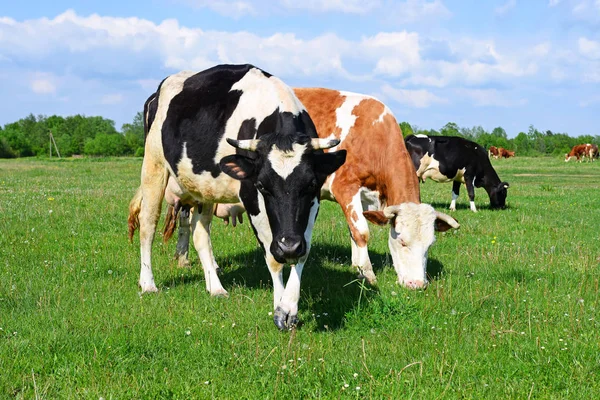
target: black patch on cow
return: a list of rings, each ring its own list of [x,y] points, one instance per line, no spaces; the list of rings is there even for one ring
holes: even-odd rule
[[[169,105],[167,116],[162,128],[162,138],[165,157],[176,174],[177,164],[181,159],[184,142],[186,146],[187,156],[192,160],[193,172],[198,175],[205,171],[209,171],[213,177],[217,177],[221,172],[218,165],[214,161],[214,155],[223,136],[226,124],[238,104],[242,92],[237,90],[231,91],[231,87],[242,78],[247,72],[256,67],[247,65],[221,65],[198,73],[188,78],[184,83],[181,92],[174,96]]]

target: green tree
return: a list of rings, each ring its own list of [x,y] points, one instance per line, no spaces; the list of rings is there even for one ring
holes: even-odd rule
[[[93,139],[87,140],[85,145],[84,152],[87,155],[102,156],[119,156],[124,155],[127,151],[127,147],[124,136],[120,134],[110,134],[100,133]]]
[[[406,137],[414,133],[412,126],[407,122],[404,121],[399,124],[402,132],[403,136]]]
[[[124,136],[127,147],[128,154],[143,154],[144,142],[145,141],[144,134],[143,112],[138,112],[134,117],[132,124],[123,124],[121,131]]]
[[[448,122],[440,131],[440,135],[445,136],[460,136],[460,129],[456,123],[452,122]]]

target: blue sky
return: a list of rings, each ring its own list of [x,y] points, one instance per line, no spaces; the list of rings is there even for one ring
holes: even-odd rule
[[[499,0],[477,1],[440,0],[187,0],[69,1],[5,2],[0,9],[0,124],[10,123],[29,114],[98,115],[113,119],[118,127],[131,120],[163,77],[183,69],[201,70],[220,63],[252,63],[280,77],[291,86],[318,86],[370,94],[386,102],[398,119],[420,127],[438,129],[450,121],[462,126],[504,127],[511,138],[530,126],[574,135],[600,135],[600,0]]]

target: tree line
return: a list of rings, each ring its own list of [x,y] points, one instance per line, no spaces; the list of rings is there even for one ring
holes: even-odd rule
[[[36,117],[32,114],[15,122],[7,124],[0,128],[0,158],[8,158],[38,156],[49,156],[51,151],[56,156],[55,148],[50,142],[50,133],[52,134],[61,156],[83,155],[98,156],[118,156],[129,155],[142,156],[144,144],[143,114],[138,112],[131,123],[122,124],[120,133],[115,127],[114,121],[98,116],[85,116],[79,115],[64,117],[54,115],[49,117],[41,115]]]
[[[82,155],[97,156],[143,156],[144,148],[143,114],[138,112],[131,123],[122,124],[121,131],[116,130],[114,121],[98,116],[85,116],[79,115],[64,117],[54,115],[49,117],[41,115],[36,117],[32,114],[15,122],[0,127],[0,158],[8,158],[38,156],[48,156],[50,152],[50,133],[51,133],[62,156]],[[600,136],[585,135],[577,137],[570,136],[566,133],[556,133],[549,130],[541,131],[530,125],[527,132],[521,132],[515,137],[509,139],[505,130],[501,127],[496,127],[490,133],[480,126],[469,127],[459,127],[455,122],[449,122],[439,130],[431,129],[422,129],[407,122],[401,122],[400,126],[405,137],[411,134],[417,134],[451,136],[460,136],[478,143],[488,149],[491,145],[515,151],[520,156],[564,155],[576,144],[589,143],[600,144]],[[56,154],[53,147],[52,154]]]

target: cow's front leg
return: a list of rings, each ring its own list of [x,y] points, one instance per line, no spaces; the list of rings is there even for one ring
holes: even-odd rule
[[[456,181],[453,182],[452,195],[452,200],[449,208],[452,212],[456,210],[456,201],[459,196],[461,183],[462,182]]]
[[[227,292],[222,286],[217,274],[218,266],[214,257],[210,236],[210,226],[213,214],[213,204],[200,204],[194,208],[192,219],[192,234],[195,247],[203,267],[206,284],[206,289],[213,296],[228,296]]]
[[[368,223],[363,214],[363,208],[361,200],[360,188],[349,189],[340,185],[336,185],[334,181],[333,189],[337,200],[341,206],[347,222],[351,236],[352,266],[356,267],[360,277],[364,277],[370,284],[376,284],[376,279],[369,256],[368,251],[369,230]]]
[[[473,177],[466,177],[465,175],[465,183],[468,195],[470,202],[470,207],[471,211],[476,212],[478,212],[477,211],[474,200],[475,196],[475,188],[474,184],[475,178]]]
[[[274,317],[274,323],[280,330],[291,329],[297,325],[298,321],[298,304],[300,296],[300,289],[301,277],[306,257],[303,257],[303,261],[301,261],[291,267],[290,275],[283,291],[283,294],[279,303],[275,308]]]
[[[178,261],[178,266],[181,267],[186,267],[186,268],[190,266],[189,257],[189,244],[191,227],[190,223],[191,215],[191,207],[187,205],[182,205],[179,215],[179,220],[178,239],[176,247],[176,251],[174,256]]]

